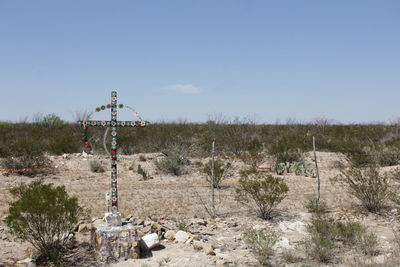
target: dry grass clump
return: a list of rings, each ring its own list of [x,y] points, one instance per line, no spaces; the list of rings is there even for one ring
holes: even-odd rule
[[[185,171],[185,167],[189,162],[184,156],[174,152],[170,153],[164,158],[159,161],[156,162],[156,167],[160,170],[165,173],[172,174],[178,176],[182,175]]]
[[[274,254],[273,247],[278,240],[278,235],[274,232],[268,232],[260,230],[254,230],[254,229],[244,233],[244,240],[251,250],[255,255],[260,264],[264,266],[268,266],[269,262],[269,258]]]
[[[89,161],[89,166],[91,171],[95,173],[101,173],[105,172],[105,170],[101,162],[97,160],[93,160]]]

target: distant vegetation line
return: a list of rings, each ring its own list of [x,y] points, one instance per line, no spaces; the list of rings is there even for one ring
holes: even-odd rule
[[[312,136],[316,136],[317,144],[317,150],[322,151],[340,152],[346,154],[357,164],[363,164],[373,158],[381,157],[380,161],[396,161],[400,154],[400,140],[399,131],[400,125],[396,124],[359,124],[345,125],[324,123],[304,124],[293,123],[269,125],[238,121],[229,123],[210,120],[206,123],[198,124],[184,122],[174,123],[155,123],[146,128],[120,128],[118,138],[119,153],[124,154],[159,152],[165,152],[171,149],[181,151],[189,156],[208,157],[212,139],[216,138],[218,151],[229,154],[244,155],[258,155],[263,152],[273,156],[279,161],[295,161],[300,159],[302,153],[312,149]],[[20,156],[25,155],[41,155],[45,153],[56,154],[81,152],[83,147],[80,141],[81,129],[78,125],[66,122],[54,115],[47,115],[40,121],[33,123],[0,123],[0,157]],[[98,153],[103,153],[103,139],[104,129],[98,127],[88,128],[92,144]]]

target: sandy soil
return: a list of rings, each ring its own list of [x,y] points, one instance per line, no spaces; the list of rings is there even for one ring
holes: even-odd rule
[[[141,218],[153,218],[163,216],[171,223],[175,221],[191,222],[194,218],[205,218],[207,222],[205,226],[193,224],[189,227],[189,231],[200,235],[215,248],[216,256],[208,256],[188,245],[175,243],[171,241],[163,241],[164,248],[153,251],[153,256],[148,258],[121,262],[113,266],[214,266],[217,260],[224,259],[234,266],[257,266],[257,261],[242,239],[243,232],[250,229],[274,229],[280,236],[272,262],[286,266],[300,266],[303,262],[310,266],[322,266],[318,263],[304,259],[294,263],[284,262],[282,254],[289,250],[295,251],[297,242],[307,237],[306,226],[310,216],[304,206],[307,197],[316,193],[316,178],[291,175],[283,176],[290,189],[288,196],[278,207],[277,215],[270,221],[261,220],[251,211],[234,201],[234,188],[239,178],[239,170],[247,166],[241,160],[233,160],[228,179],[222,183],[222,188],[217,194],[219,217],[214,220],[210,218],[204,208],[204,204],[210,197],[210,190],[204,176],[199,173],[197,164],[208,159],[191,159],[191,165],[187,167],[187,173],[181,176],[166,175],[157,171],[154,163],[164,156],[162,154],[145,154],[147,161],[139,161],[139,155],[124,156],[118,165],[118,174],[120,205],[120,210],[124,216],[130,215]],[[331,183],[329,179],[340,173],[338,167],[347,165],[345,157],[336,153],[317,152],[321,178],[321,196],[327,203],[331,210],[332,215],[338,218],[358,221],[373,231],[379,238],[379,258],[389,254],[395,249],[393,228],[398,226],[396,210],[390,208],[383,216],[366,213],[358,206],[358,202],[337,185]],[[65,159],[61,156],[51,157],[57,170],[55,174],[43,178],[46,182],[65,186],[69,194],[78,197],[82,205],[90,210],[91,216],[100,218],[105,211],[105,202],[104,195],[110,186],[109,159],[103,156],[84,156],[74,154]],[[16,261],[29,257],[31,250],[30,245],[14,239],[5,225],[1,220],[0,225],[0,264],[12,266]],[[8,176],[0,174],[0,215],[3,219],[7,213],[10,196],[8,189],[22,183],[28,183],[36,179],[12,174]],[[95,159],[100,160],[106,169],[105,173],[94,173],[90,171],[89,161]],[[136,171],[139,163],[154,179],[142,181]],[[346,266],[346,260],[361,256],[349,251],[336,265]],[[270,166],[271,162],[265,161],[261,166]],[[311,153],[306,158],[311,163]]]

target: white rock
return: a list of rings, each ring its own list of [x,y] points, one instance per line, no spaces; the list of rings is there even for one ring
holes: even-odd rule
[[[176,235],[175,231],[171,230],[169,230],[165,232],[164,237],[165,238],[169,240],[173,240],[175,239],[175,235]]]
[[[150,233],[152,234],[148,234],[142,237],[142,241],[144,242],[146,250],[147,249],[151,249],[156,247],[160,245],[159,237],[158,237],[157,233]]]
[[[26,258],[26,259],[18,261],[17,264],[24,264],[25,263],[26,264],[33,261],[33,259],[31,258]]]
[[[92,223],[95,228],[101,227],[105,225],[106,224],[104,220],[102,219],[95,219]]]
[[[214,251],[217,257],[221,258],[226,260],[230,258],[230,255],[226,253],[219,253],[215,252],[215,249]]]
[[[197,218],[198,219],[194,219],[191,221],[191,225],[196,225],[196,224],[204,226],[207,225],[207,221],[206,220]]]
[[[229,266],[229,262],[228,262],[225,260],[217,260],[216,263],[216,267],[227,267]]]
[[[196,250],[202,250],[203,246],[203,242],[199,241],[193,241],[193,248]]]
[[[257,224],[253,226],[252,229],[255,230],[259,231],[262,230],[266,229],[266,226],[264,225]]]
[[[212,245],[207,243],[204,243],[202,247],[203,251],[206,255],[215,255]]]
[[[187,232],[183,231],[179,230],[181,231],[178,231],[175,235],[175,240],[179,242],[186,242],[189,238],[189,236]]]
[[[288,221],[284,221],[279,223],[278,228],[283,232],[291,231],[306,235],[307,234],[306,225],[304,222],[300,221],[296,221],[292,222]]]
[[[291,246],[288,238],[284,237],[280,237],[276,244],[272,247],[275,249],[279,247],[281,248],[288,249],[292,249],[292,246]]]
[[[18,261],[16,264],[17,267],[23,266],[26,267],[36,267],[36,264],[34,259],[30,258],[26,258],[26,259]]]

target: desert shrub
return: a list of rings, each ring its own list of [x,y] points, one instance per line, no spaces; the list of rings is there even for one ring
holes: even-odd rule
[[[19,175],[32,176],[43,175],[47,175],[52,174],[54,170],[52,166],[52,161],[44,155],[31,155],[28,154],[16,157],[11,156],[1,160],[0,164],[4,169],[17,170],[22,170],[24,171],[12,172]]]
[[[335,220],[324,213],[318,213],[314,213],[307,228],[311,237],[305,240],[300,243],[300,247],[304,249],[308,256],[312,258],[326,263],[332,261],[337,249],[343,245],[349,248],[354,248],[361,251],[365,254],[372,255],[376,252],[377,240],[375,235],[367,232],[366,228],[357,222],[349,221],[344,222]],[[370,241],[369,247],[367,246]]]
[[[336,222],[335,229],[336,227],[335,232],[337,232],[337,237],[343,242],[347,244],[353,245],[357,243],[357,242],[361,240],[361,238],[365,236],[366,230],[360,223],[356,222],[348,221],[350,222]]]
[[[385,206],[387,201],[391,195],[390,185],[391,175],[387,173],[385,174],[380,174],[378,169],[376,166],[372,165],[366,168],[354,167],[341,171],[341,175],[337,176],[333,181],[337,182],[344,186],[348,191],[348,192],[359,200],[364,208],[371,212],[378,212]]]
[[[139,158],[139,160],[143,162],[147,161],[147,160],[146,156],[142,155],[140,155]]]
[[[312,258],[324,263],[328,263],[331,262],[335,254],[334,247],[334,243],[328,238],[322,235],[318,234],[311,234],[313,235],[309,239],[302,242],[300,244],[304,249],[307,255]]]
[[[172,174],[178,176],[183,174],[185,169],[185,166],[189,163],[187,159],[183,156],[177,153],[168,153],[166,157],[156,162],[156,167],[160,170],[166,173]]]
[[[359,167],[364,167],[374,163],[373,159],[372,158],[367,152],[366,150],[361,147],[355,147],[357,148],[346,149],[344,152],[345,156],[346,155],[352,166]]]
[[[82,214],[83,210],[78,204],[78,199],[74,197],[69,197],[64,186],[59,186],[55,187],[51,184],[45,184],[41,181],[36,181],[28,185],[22,185],[11,189],[10,192],[16,200],[10,204],[9,213],[5,220],[6,223],[13,233],[19,238],[30,243],[40,252],[42,256],[54,262],[58,262],[60,258],[60,252],[66,243],[73,228]]]
[[[304,250],[308,256],[321,262],[327,263],[332,261],[336,252],[336,242],[341,241],[346,244],[355,244],[355,241],[360,239],[365,230],[359,224],[350,222],[351,223],[343,223],[337,222],[331,218],[324,216],[313,216],[308,227],[311,237],[301,242],[300,245]],[[364,231],[360,231],[361,228]]]
[[[306,209],[307,207],[308,212],[314,214],[319,215],[323,215],[327,213],[328,211],[328,207],[326,203],[326,202],[320,200],[319,202],[315,197],[308,197],[307,201],[305,204]]]
[[[277,234],[273,232],[267,233],[261,230],[254,230],[254,229],[244,233],[244,240],[251,250],[255,255],[260,264],[264,266],[268,265],[269,259],[274,253],[272,248],[278,240]]]
[[[392,166],[397,165],[400,159],[400,149],[396,147],[392,147],[381,145],[377,145],[373,147],[368,147],[364,148],[365,153],[367,154],[370,159],[370,161],[377,164],[381,166]]]
[[[225,164],[222,160],[216,160],[214,163],[214,185],[213,183],[214,188],[219,188],[221,183],[226,177],[227,170],[229,169],[230,165],[229,163]],[[212,181],[211,170],[212,164],[211,160],[204,165],[203,165],[201,169],[200,168],[201,173],[205,174],[207,180],[211,185]]]
[[[400,149],[396,147],[391,147],[379,144],[373,144],[373,143],[368,146],[362,146],[362,144],[356,144],[353,148],[349,149],[345,152],[353,166],[359,167],[363,167],[374,164],[381,166],[392,166],[397,165],[400,159]]]
[[[143,180],[147,180],[148,179],[148,175],[146,171],[142,168],[140,164],[139,164],[137,169],[137,173],[141,175],[143,179]]]
[[[90,170],[95,173],[101,173],[105,172],[105,170],[101,162],[97,160],[92,160],[90,161],[89,162]]]
[[[327,216],[313,216],[308,227],[309,231],[313,234],[318,234],[323,236],[332,241],[340,241],[348,245],[353,245],[357,244],[360,239],[367,234],[366,228],[359,223],[358,222],[348,221],[347,222],[337,221]]]
[[[336,239],[338,235],[338,232],[336,226],[336,222],[334,219],[327,216],[321,216],[315,215],[317,216],[312,216],[312,217],[308,226],[308,229],[311,234],[317,234],[322,236],[332,241]]]
[[[335,254],[334,250],[335,246],[334,241],[336,236],[335,221],[331,218],[324,216],[320,216],[320,214],[313,214],[310,222],[308,226],[308,230],[310,234],[310,238],[306,239],[299,243],[299,245],[306,253],[309,257],[325,263],[331,262]]]
[[[377,248],[378,244],[378,240],[377,236],[373,233],[369,233],[361,235],[359,238],[358,238],[356,243],[357,247],[361,250],[363,254],[371,256],[375,256],[378,252]]]
[[[280,178],[275,177],[271,175],[266,175],[266,174],[257,172],[257,170],[251,169],[252,170],[242,171],[238,186],[236,189],[236,194],[235,199],[242,204],[247,205],[255,209],[258,215],[259,216],[264,219],[269,219],[273,210],[286,196],[289,189],[285,182]]]

